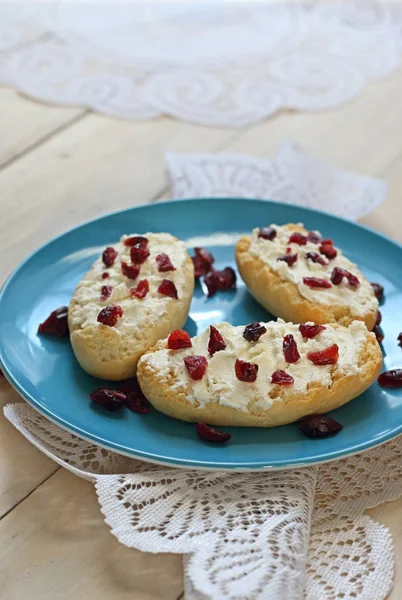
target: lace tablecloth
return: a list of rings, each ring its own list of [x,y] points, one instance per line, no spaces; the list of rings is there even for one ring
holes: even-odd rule
[[[365,509],[402,495],[402,437],[364,453],[318,467],[278,472],[234,473],[180,470],[144,463],[116,454],[80,439],[50,422],[23,402],[5,406],[4,414],[22,434],[48,456],[77,475],[94,482],[101,509],[112,532],[121,543],[148,552],[171,552],[183,554],[187,600],[265,600],[269,598],[286,600],[384,600],[392,587],[394,560],[391,534],[386,528],[364,514]],[[381,181],[343,171],[330,164],[310,156],[289,142],[285,142],[273,161],[238,155],[167,155],[167,168],[174,196],[180,197],[224,195],[270,198],[326,209],[352,219],[362,216],[379,204],[386,196],[386,184]]]
[[[402,53],[402,8],[392,4],[364,1],[301,3],[268,3],[224,2],[217,0],[213,2],[47,2],[0,3],[0,84],[8,85],[36,99],[63,105],[82,106],[114,116],[135,119],[148,119],[163,114],[207,125],[243,126],[263,119],[282,109],[314,111],[337,107],[354,97],[371,81],[386,77],[399,65]]]

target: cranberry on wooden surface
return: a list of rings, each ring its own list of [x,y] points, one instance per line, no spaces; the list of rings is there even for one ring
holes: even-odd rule
[[[208,273],[204,279],[204,283],[206,284],[208,291],[208,295],[209,297],[213,295],[218,291],[224,291],[236,288],[236,275],[234,270],[230,267],[226,267],[221,271],[212,271]]]
[[[316,244],[320,243],[322,239],[320,235],[317,233],[313,231],[309,231],[307,236],[307,240],[312,243],[316,243]]]
[[[226,442],[231,439],[231,434],[224,432],[219,431],[212,427],[204,423],[201,422],[197,424],[196,430],[199,437],[209,442],[218,443],[222,443]]]
[[[132,262],[136,264],[140,264],[144,263],[149,256],[150,252],[147,246],[143,243],[136,243],[130,250],[130,257]]]
[[[136,265],[130,265],[122,260],[121,266],[122,274],[128,278],[133,280],[137,278],[140,272],[140,267]]]
[[[144,279],[139,281],[137,286],[136,288],[132,288],[130,289],[130,293],[131,297],[135,298],[142,299],[146,296],[149,291],[149,283],[147,279]]]
[[[121,307],[117,305],[108,305],[99,312],[97,319],[97,321],[103,324],[109,326],[113,326],[117,324],[118,319],[122,317],[123,311]]]
[[[235,363],[235,372],[237,379],[241,381],[250,383],[255,381],[257,377],[258,369],[258,365],[237,359]]]
[[[176,286],[175,285],[172,281],[167,279],[163,279],[159,286],[157,290],[160,294],[176,299],[178,299],[178,295]]]
[[[259,229],[258,237],[263,239],[272,241],[276,236],[277,234],[276,230],[272,227],[263,227]]]
[[[208,365],[208,361],[204,356],[196,355],[191,355],[183,358],[184,362],[190,377],[194,380],[201,380],[205,374]]]
[[[106,267],[109,267],[113,265],[118,254],[118,252],[112,247],[107,247],[104,251],[102,255],[102,260]]]
[[[38,333],[48,335],[53,335],[57,337],[63,337],[69,335],[68,322],[68,307],[63,306],[51,312],[51,313],[44,322],[41,323],[38,328]]]
[[[113,389],[105,388],[97,388],[90,393],[90,399],[97,404],[101,405],[110,411],[114,411],[119,409],[125,404],[127,399],[126,395],[122,392]]]
[[[335,258],[337,255],[337,251],[333,246],[333,241],[329,239],[323,239],[325,240],[321,240],[321,244],[319,248],[319,251],[329,259],[331,260]]]
[[[305,257],[315,263],[317,263],[323,266],[327,266],[328,264],[322,257],[321,255],[316,252],[307,252],[305,256]]]
[[[296,254],[292,254],[288,253],[278,258],[277,257],[277,261],[283,261],[287,263],[289,267],[293,266],[298,259],[298,255]]]
[[[394,389],[402,387],[402,369],[392,369],[381,374],[378,378],[378,382],[382,387],[389,388],[394,388]]]
[[[299,245],[306,245],[307,241],[307,236],[299,232],[293,232],[289,238],[288,243],[295,243]]]
[[[303,279],[303,283],[309,287],[314,288],[330,288],[332,287],[331,283],[327,280],[322,278],[312,277],[304,277]]]
[[[383,286],[377,283],[371,283],[371,285],[373,289],[375,295],[379,301],[382,300],[384,294],[384,290]]]
[[[243,338],[250,342],[254,342],[258,341],[261,335],[265,334],[267,330],[266,327],[259,322],[253,322],[246,326],[243,333]]]
[[[320,366],[334,364],[336,364],[339,358],[339,348],[337,344],[333,344],[333,345],[324,349],[320,351],[310,352],[307,355],[308,359],[315,365]]]
[[[158,271],[160,272],[175,271],[176,269],[173,265],[170,258],[167,254],[163,253],[156,255],[156,262],[158,267]]]
[[[293,385],[294,383],[294,378],[283,370],[278,370],[273,373],[271,377],[271,381],[273,384],[284,385]]]
[[[124,245],[131,247],[135,246],[139,244],[140,245],[146,246],[148,243],[148,239],[142,236],[131,236],[133,237],[129,237],[124,241]]]
[[[286,362],[291,363],[296,363],[300,359],[300,355],[298,349],[297,344],[292,334],[289,334],[283,337],[283,352]]]
[[[167,348],[171,350],[179,350],[184,348],[188,348],[192,346],[191,338],[187,332],[183,330],[174,330],[169,336],[167,342]]]
[[[149,413],[152,409],[150,404],[144,395],[136,379],[123,381],[119,386],[121,391],[126,395],[126,405],[128,409],[134,412],[141,414],[145,414]]]
[[[302,336],[308,339],[311,339],[315,337],[322,331],[326,329],[325,326],[317,324],[300,324],[299,326],[299,330]]]
[[[322,415],[312,415],[304,418],[299,425],[299,430],[307,436],[313,438],[318,438],[327,437],[335,435],[341,431],[343,427],[340,423],[333,419]]]
[[[111,294],[113,289],[112,286],[103,285],[101,289],[101,294],[100,299],[101,301],[105,301],[109,298]]]
[[[210,325],[210,336],[208,346],[208,351],[212,356],[216,352],[226,349],[226,344],[222,336],[216,327]]]

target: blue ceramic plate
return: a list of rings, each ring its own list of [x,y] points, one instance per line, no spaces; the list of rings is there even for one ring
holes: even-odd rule
[[[234,267],[234,243],[240,234],[260,225],[302,221],[308,228],[321,230],[325,236],[331,237],[350,259],[358,264],[369,280],[382,284],[385,289],[385,301],[382,307],[384,340],[384,360],[386,369],[402,366],[402,350],[395,339],[402,328],[402,248],[377,233],[355,224],[312,210],[271,202],[236,199],[203,199],[147,205],[102,217],[63,234],[41,248],[21,265],[4,286],[0,296],[0,358],[4,372],[11,383],[31,405],[53,421],[78,435],[115,451],[142,459],[176,466],[215,469],[247,469],[286,468],[317,463],[342,457],[384,442],[402,432],[402,390],[386,391],[375,384],[361,396],[332,414],[345,427],[336,437],[325,439],[308,439],[299,432],[296,424],[269,429],[243,428],[225,428],[233,435],[228,445],[218,446],[198,440],[194,425],[174,420],[154,410],[148,415],[135,414],[126,409],[112,413],[91,404],[88,396],[91,390],[104,383],[88,375],[78,366],[68,341],[37,336],[37,327],[54,308],[67,304],[77,283],[106,245],[119,239],[123,232],[168,231],[192,245],[203,245],[213,252],[218,269],[230,265]],[[237,291],[218,293],[209,300],[197,286],[186,327],[191,336],[202,331],[211,323],[226,320],[235,325],[274,318],[253,300],[239,278]]]

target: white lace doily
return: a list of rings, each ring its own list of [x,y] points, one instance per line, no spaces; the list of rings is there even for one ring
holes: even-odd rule
[[[281,109],[320,110],[339,106],[360,92],[367,83],[387,76],[399,65],[402,53],[402,7],[363,0],[358,1],[306,4],[226,2],[210,2],[193,1],[183,2],[20,2],[0,4],[0,84],[11,86],[36,99],[59,104],[82,106],[114,116],[137,119],[146,119],[165,114],[203,124],[240,126],[259,121]]]
[[[4,415],[27,439],[60,465],[94,482],[102,512],[112,532],[122,544],[151,552],[176,552],[184,555],[186,600],[303,600],[384,600],[392,586],[394,562],[391,534],[387,529],[364,514],[365,509],[402,495],[402,437],[366,453],[320,467],[292,471],[253,473],[228,473],[180,470],[147,464],[108,451],[73,435],[50,422],[23,402],[5,406]],[[347,218],[357,218],[370,211],[384,199],[387,190],[384,182],[349,173],[308,155],[290,142],[284,142],[274,160],[268,161],[245,156],[168,154],[167,164],[173,195],[179,197],[224,195],[269,198],[327,209]]]

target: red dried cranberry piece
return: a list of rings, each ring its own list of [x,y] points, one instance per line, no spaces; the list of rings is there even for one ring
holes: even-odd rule
[[[200,247],[195,247],[194,250],[197,257],[201,259],[204,263],[210,266],[213,264],[215,260],[213,256],[210,252],[205,249]]]
[[[129,264],[123,261],[122,261],[121,265],[121,269],[124,276],[128,278],[133,280],[137,278],[140,272],[140,267],[136,265],[127,265]]]
[[[289,238],[288,243],[295,243],[299,245],[306,245],[307,241],[307,236],[299,232],[293,232]]]
[[[204,283],[206,284],[208,291],[208,296],[212,296],[218,291],[224,291],[236,288],[236,275],[234,271],[231,267],[227,267],[220,271],[211,271],[204,279]]]
[[[328,264],[318,253],[314,252],[309,252],[305,254],[306,258],[312,260],[312,262],[317,263],[324,266],[327,266]]]
[[[330,282],[328,280],[320,278],[312,277],[304,277],[303,279],[303,283],[308,286],[312,288],[331,288],[332,286]]]
[[[130,289],[130,293],[131,297],[136,297],[134,298],[142,299],[146,296],[149,291],[149,283],[147,279],[144,279],[139,281],[137,286],[136,288],[132,288]]]
[[[381,374],[378,378],[378,382],[382,387],[389,388],[398,388],[402,387],[402,369],[394,369],[385,372]]]
[[[201,380],[205,373],[208,365],[207,359],[203,356],[197,355],[192,355],[183,358],[184,362],[190,377],[194,380]]]
[[[120,389],[127,397],[126,401],[126,405],[128,409],[134,412],[141,414],[145,414],[149,413],[152,409],[150,404],[144,395],[136,379],[128,380],[120,384]]]
[[[110,277],[109,273],[107,272],[103,272],[102,275],[102,279],[105,279]]]
[[[272,241],[277,235],[277,231],[272,227],[263,227],[259,229],[258,237],[261,238]]]
[[[150,253],[149,249],[148,249],[147,245],[146,245],[142,243],[138,243],[131,247],[130,252],[131,261],[136,264],[140,264],[144,263],[147,258],[149,257]]]
[[[286,254],[281,257],[279,257],[278,256],[277,261],[282,261],[286,262],[289,266],[290,268],[298,259],[298,255],[296,254]]]
[[[375,296],[376,296],[379,301],[382,300],[384,292],[384,290],[383,286],[377,283],[371,283],[371,285],[374,291]]]
[[[108,299],[109,298],[111,294],[113,289],[112,286],[108,286],[104,285],[103,287],[102,285],[101,292],[100,301],[104,301]]]
[[[148,244],[148,239],[142,236],[131,236],[133,237],[128,237],[124,242],[124,246],[132,247],[139,244],[145,246]]]
[[[308,359],[315,365],[321,366],[324,365],[336,364],[338,360],[339,356],[339,348],[337,344],[333,344],[333,345],[323,350],[314,352],[309,352],[307,355]]]
[[[191,257],[194,264],[194,275],[196,279],[206,274],[210,271],[215,260],[211,253],[204,249],[199,247],[194,249],[196,254],[195,256]]]
[[[379,326],[381,322],[382,318],[381,312],[378,310],[377,312],[375,326]]]
[[[104,325],[113,326],[117,323],[118,319],[123,316],[123,311],[121,307],[117,305],[108,305],[100,311],[96,320]]]
[[[107,247],[104,251],[102,255],[102,260],[106,267],[109,267],[113,265],[118,254],[118,252],[112,247]]]
[[[317,324],[300,324],[299,326],[299,330],[302,336],[308,339],[311,339],[315,337],[322,331],[326,329],[325,326]]]
[[[334,285],[339,285],[342,281],[345,276],[348,281],[349,285],[353,288],[359,287],[360,283],[357,277],[348,271],[339,267],[334,267],[331,276],[331,280]]]
[[[224,432],[219,431],[212,427],[201,422],[196,425],[197,426],[196,430],[199,437],[209,442],[218,443],[222,443],[226,442],[231,439],[231,434]]]
[[[400,346],[402,346],[402,332],[398,335],[397,339]]]
[[[175,271],[176,269],[173,265],[168,255],[164,253],[162,253],[156,256],[156,262],[158,266],[158,271],[160,272]]]
[[[238,380],[245,382],[253,382],[256,380],[258,371],[258,365],[247,362],[237,359],[235,363],[235,373]]]
[[[175,285],[172,281],[165,279],[163,279],[157,290],[159,293],[170,297],[176,299],[178,299],[178,295],[177,290]]]
[[[97,388],[90,393],[90,399],[97,404],[99,404],[111,411],[115,411],[121,408],[126,402],[127,398],[125,394],[119,391],[113,389],[105,388]]]
[[[68,307],[64,306],[51,312],[51,313],[47,319],[39,325],[38,329],[38,333],[43,334],[49,335],[53,335],[59,337],[63,337],[69,335],[68,322]]]
[[[296,363],[300,358],[300,353],[299,355],[297,344],[292,334],[289,334],[283,337],[283,351],[285,360],[289,363]]]
[[[259,322],[253,322],[246,326],[244,330],[243,335],[244,339],[250,342],[254,342],[258,341],[261,335],[265,334],[267,330],[265,326],[264,326]]]
[[[183,330],[174,330],[169,336],[167,342],[167,348],[171,350],[180,350],[184,348],[188,348],[192,346],[191,338],[187,332]]]
[[[329,239],[325,239],[321,241],[321,244],[319,248],[319,251],[323,254],[329,259],[334,259],[337,255],[337,251],[333,246],[333,241]]]
[[[284,385],[293,385],[294,383],[294,378],[283,370],[278,370],[273,373],[271,377],[271,381],[273,384]]]
[[[224,350],[226,348],[226,344],[222,336],[216,327],[210,325],[210,335],[208,347],[208,350],[211,355],[218,351]]]
[[[309,231],[309,232],[307,236],[307,240],[312,243],[316,243],[316,244],[320,243],[322,238],[321,237],[319,234],[313,231]]]
[[[381,344],[384,338],[384,335],[380,327],[379,326],[375,326],[373,329],[373,333],[374,333],[379,344]]]
[[[340,432],[344,427],[334,419],[320,415],[313,415],[304,418],[299,425],[299,430],[307,436],[313,438],[319,438],[333,436]]]

